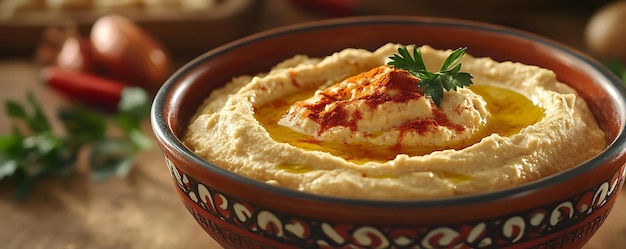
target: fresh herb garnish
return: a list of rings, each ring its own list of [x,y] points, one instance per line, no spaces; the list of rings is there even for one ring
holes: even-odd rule
[[[91,170],[91,177],[95,180],[102,180],[114,175],[123,176],[129,171],[133,163],[134,155],[140,150],[152,147],[152,142],[141,130],[141,121],[148,115],[150,102],[147,93],[141,88],[126,88],[123,93],[117,112],[111,117],[90,110],[80,105],[70,108],[65,107],[58,110],[57,116],[65,132],[61,135],[53,130],[51,123],[42,110],[41,106],[30,92],[27,96],[27,100],[24,105],[12,100],[5,101],[5,111],[14,123],[10,134],[0,135],[0,180],[7,179],[12,179],[16,186],[16,199],[23,199],[29,192],[33,185],[40,179],[71,174],[76,164],[80,151],[89,150],[88,163]],[[108,134],[107,125],[111,119],[122,132],[123,136],[113,137]]]
[[[606,67],[625,83],[626,83],[626,64],[624,64],[621,60],[617,59],[613,59],[609,60],[606,60],[603,62]]]
[[[393,66],[399,69],[406,70],[420,79],[418,86],[422,89],[425,95],[431,98],[438,108],[443,97],[444,88],[446,91],[455,90],[459,87],[469,86],[473,83],[471,74],[464,72],[459,72],[462,63],[458,63],[465,53],[466,48],[458,48],[451,53],[443,63],[439,72],[431,72],[427,70],[423,61],[420,48],[414,46],[412,56],[406,47],[402,47],[398,48],[398,53],[393,55],[388,65]]]

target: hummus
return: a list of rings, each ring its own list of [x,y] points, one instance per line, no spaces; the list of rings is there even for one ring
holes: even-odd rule
[[[511,62],[499,63],[489,58],[475,58],[467,54],[461,59],[462,71],[472,74],[474,85],[445,93],[439,107],[417,86],[419,79],[406,71],[385,65],[401,45],[387,44],[376,50],[346,49],[324,58],[313,58],[297,55],[278,64],[270,72],[258,75],[237,77],[223,87],[213,91],[192,119],[185,134],[184,143],[192,150],[212,163],[238,174],[274,185],[322,195],[367,199],[413,199],[438,198],[497,190],[523,184],[567,169],[588,160],[606,147],[606,139],[584,101],[573,89],[558,81],[552,71],[534,66]],[[421,51],[427,68],[431,71],[440,67],[451,51],[438,50],[423,45]]]

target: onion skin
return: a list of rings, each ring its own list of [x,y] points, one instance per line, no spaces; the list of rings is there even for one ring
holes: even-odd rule
[[[61,68],[73,71],[82,72],[87,72],[92,73],[96,71],[96,63],[93,58],[91,44],[89,39],[82,37],[68,37],[64,42],[62,47],[57,56],[56,61],[56,65]]]
[[[613,58],[626,60],[626,1],[616,1],[601,8],[593,14],[586,26],[585,33],[585,42],[591,52],[600,57],[607,58]]]
[[[131,20],[119,15],[109,15],[99,18],[93,25],[90,34],[90,38],[94,57],[102,66],[105,75],[110,77],[145,89],[151,91],[158,89],[170,72],[170,56],[164,46]]]

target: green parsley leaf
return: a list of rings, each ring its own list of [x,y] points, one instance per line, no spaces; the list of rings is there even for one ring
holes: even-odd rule
[[[137,149],[149,149],[153,147],[153,142],[141,130],[141,122],[149,115],[151,104],[150,99],[146,91],[137,87],[130,87],[123,90],[122,97],[118,106],[118,112],[114,118],[114,119],[118,126],[122,128],[128,138]]]
[[[27,117],[27,113],[25,109],[18,103],[14,101],[5,101],[5,109],[8,115],[13,118],[20,119],[26,119]]]
[[[121,176],[127,175],[131,168],[134,162],[134,155],[135,151],[132,147],[132,145],[129,141],[120,139],[111,139],[113,138],[99,141],[93,145],[92,151],[89,156],[89,164],[91,168],[91,178],[96,181],[102,181],[114,175]]]
[[[626,83],[626,65],[621,61],[618,59],[613,59],[609,60],[605,60],[603,63],[607,68],[622,80],[622,82]]]
[[[45,132],[51,130],[51,125],[43,111],[40,104],[35,98],[33,94],[29,92],[27,95],[27,102],[31,105],[32,109],[32,116],[28,120],[29,127],[35,132]]]
[[[6,176],[8,176],[13,175],[16,170],[18,169],[18,165],[16,161],[14,160],[6,160],[0,159],[0,180]]]
[[[68,138],[72,144],[72,145],[79,146],[103,139],[106,135],[106,120],[104,117],[93,112],[80,105],[79,105],[74,108],[61,107],[57,112],[58,117],[64,125],[67,132],[71,134]]]
[[[43,178],[68,175],[72,172],[75,167],[79,153],[84,150],[89,150],[88,162],[91,170],[92,180],[103,180],[112,176],[125,176],[130,170],[134,162],[134,157],[138,150],[152,148],[153,142],[141,130],[142,121],[149,115],[150,105],[149,95],[142,88],[129,88],[124,90],[117,112],[111,118],[78,105],[72,108],[62,107],[57,111],[57,117],[61,122],[65,131],[64,137],[55,133],[52,128],[40,105],[29,91],[25,105],[8,99],[4,104],[5,110],[13,123],[11,133],[0,135],[0,180],[10,178],[15,185],[15,195],[17,200],[24,199],[37,181]],[[110,118],[125,133],[125,137],[115,138],[107,136],[107,125]]]
[[[467,48],[459,48],[453,51],[446,59],[438,72],[432,72],[428,71],[423,61],[420,48],[414,47],[411,55],[406,47],[399,47],[397,53],[390,57],[391,61],[387,64],[393,66],[399,69],[406,70],[420,79],[418,86],[423,90],[425,95],[431,98],[437,107],[439,107],[444,94],[443,90],[449,91],[454,90],[456,91],[458,87],[462,88],[473,84],[472,80],[473,76],[465,72],[459,72],[463,63],[459,63]]]

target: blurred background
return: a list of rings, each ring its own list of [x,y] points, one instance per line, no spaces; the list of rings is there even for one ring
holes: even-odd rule
[[[465,1],[440,0],[229,0],[32,0],[0,0],[0,57],[32,55],[43,37],[45,27],[64,25],[71,22],[77,25],[81,34],[86,35],[94,21],[100,16],[111,13],[119,13],[132,19],[166,46],[174,58],[182,60],[192,58],[205,51],[234,39],[253,33],[275,27],[307,21],[329,18],[359,15],[379,15],[383,14],[432,16],[458,18],[499,24],[532,32],[563,42],[582,50],[586,49],[583,37],[585,27],[590,17],[600,8],[614,0],[580,1],[556,0],[541,1],[537,0],[511,0],[507,1],[487,0]]]

